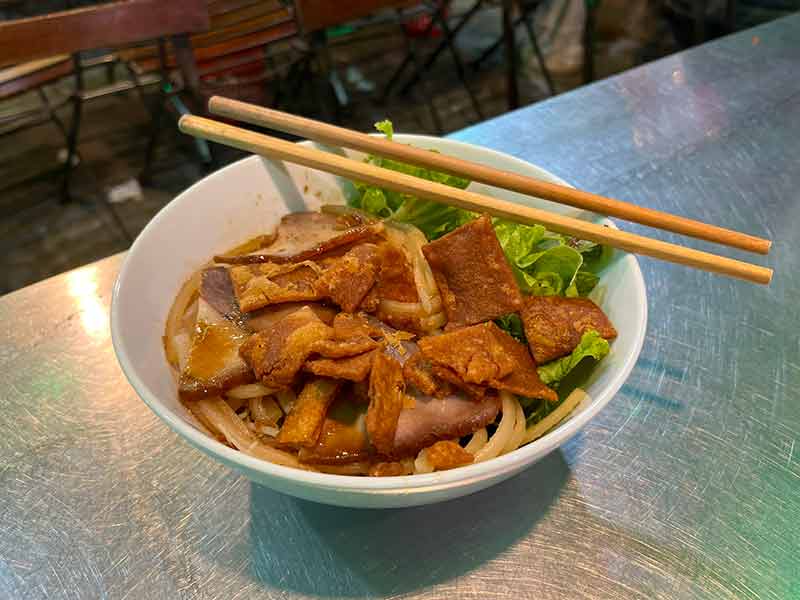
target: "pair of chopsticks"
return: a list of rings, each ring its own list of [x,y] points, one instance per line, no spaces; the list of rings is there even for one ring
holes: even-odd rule
[[[271,158],[299,164],[354,180],[462,208],[526,224],[538,223],[554,231],[618,248],[626,251],[762,284],[768,284],[772,276],[771,269],[534,208],[425,180],[205,118],[187,115],[180,118],[179,127],[185,133]],[[460,176],[468,179],[681,234],[761,254],[768,254],[772,241],[746,234],[552,183],[436,153],[275,110],[221,97],[212,97],[209,102],[210,113],[282,131],[327,144],[349,148]]]

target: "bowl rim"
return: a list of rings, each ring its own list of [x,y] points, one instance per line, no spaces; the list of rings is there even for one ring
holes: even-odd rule
[[[228,171],[237,168],[242,162],[263,160],[259,155],[251,155],[234,162],[197,181],[174,198],[158,212],[137,237],[127,252],[113,288],[110,314],[112,345],[123,372],[135,391],[150,409],[176,433],[200,450],[220,458],[229,465],[285,481],[328,490],[365,494],[388,494],[429,492],[470,485],[490,477],[496,478],[523,468],[562,445],[581,430],[619,391],[638,360],[645,337],[648,318],[646,287],[637,257],[629,253],[624,256],[633,272],[634,296],[643,306],[632,353],[628,355],[610,383],[597,395],[592,397],[588,406],[540,438],[507,454],[460,468],[433,473],[388,477],[370,477],[313,472],[280,465],[235,450],[206,435],[168,407],[149,389],[128,357],[121,334],[121,320],[119,294],[138,249],[147,243],[148,234],[188,196],[195,188],[209,179],[226,177]],[[411,142],[446,141],[450,145],[489,152],[508,162],[526,169],[534,169],[565,185],[570,185],[546,170],[534,164],[496,150],[456,140],[431,136],[397,133],[395,139]],[[612,221],[604,218],[604,223],[616,228]]]

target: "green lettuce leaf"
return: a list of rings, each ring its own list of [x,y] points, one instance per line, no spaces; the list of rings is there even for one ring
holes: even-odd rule
[[[591,330],[584,333],[578,345],[570,355],[564,357],[539,366],[538,373],[541,380],[550,387],[557,388],[562,379],[563,379],[586,358],[592,358],[599,361],[608,354],[610,347],[608,341],[602,338],[598,332]]]
[[[393,136],[393,125],[391,121],[387,119],[377,122],[374,125],[375,129],[379,131],[385,135],[388,140],[391,140]]]
[[[523,269],[529,267],[542,252],[537,247],[546,234],[546,229],[540,225],[528,226],[500,219],[493,219],[493,225],[499,242],[511,264]]]
[[[587,270],[586,271],[583,266],[577,272],[571,285],[566,289],[565,294],[568,297],[585,297],[593,290],[599,281],[599,276],[592,272]]]
[[[436,239],[447,233],[476,218],[476,214],[468,211],[434,202],[424,200],[414,197],[410,197],[392,214],[392,219],[414,225],[424,233],[428,240]]]
[[[518,268],[516,271],[518,282],[523,292],[534,295],[564,295],[567,289],[571,286],[583,262],[583,258],[577,250],[565,245],[557,245],[541,252],[536,253],[527,259],[533,261],[525,268]]]
[[[512,313],[499,318],[494,321],[498,326],[520,342],[527,345],[527,340],[525,335],[523,323],[519,315],[515,313]]]
[[[498,239],[524,293],[535,295],[559,295],[571,297],[588,296],[599,280],[597,273],[607,264],[610,254],[609,249],[598,244],[549,231],[540,225],[528,226],[497,218],[492,221]],[[477,217],[476,213],[365,184],[353,182],[354,193],[349,196],[350,205],[380,217],[410,224],[420,229],[429,240],[437,239]],[[467,179],[394,160],[370,155],[366,161],[377,166],[460,189],[464,189],[471,183]],[[392,139],[394,131],[390,120],[375,123],[376,129]]]

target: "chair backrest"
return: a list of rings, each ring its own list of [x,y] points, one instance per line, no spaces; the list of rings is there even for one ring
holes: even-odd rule
[[[328,0],[294,0],[298,15],[298,20],[304,33],[310,33],[350,21],[365,17],[381,9],[403,7],[419,3],[411,0],[349,0],[345,2],[332,2]]]
[[[41,58],[99,48],[117,47],[161,37],[205,31],[209,26],[209,18],[206,0],[129,0],[58,12],[31,18],[0,22],[0,67],[17,64]]]
[[[214,71],[218,64],[223,70],[264,57],[263,47],[295,35],[297,30],[293,11],[278,0],[207,0],[210,23],[208,31],[191,36],[191,45],[201,73]],[[158,58],[156,47],[130,48],[119,55],[125,60],[134,61],[140,73],[158,69]],[[170,50],[168,58],[168,66],[174,66],[175,60]]]

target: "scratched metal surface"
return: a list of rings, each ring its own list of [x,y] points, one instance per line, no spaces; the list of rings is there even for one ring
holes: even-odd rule
[[[258,487],[186,446],[150,413],[126,384],[113,356],[107,323],[110,290],[121,259],[114,257],[0,298],[0,598],[51,599],[115,598],[186,599],[365,597],[447,598],[800,598],[800,428],[800,349],[796,315],[800,286],[800,254],[790,244],[800,220],[800,168],[800,17],[792,17],[671,58],[456,134],[459,139],[485,144],[533,161],[581,186],[774,238],[775,283],[764,288],[643,260],[650,298],[650,324],[642,356],[626,387],[581,435],[519,477],[474,496],[430,507],[380,512],[339,509],[295,500]]]

